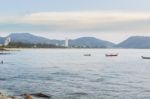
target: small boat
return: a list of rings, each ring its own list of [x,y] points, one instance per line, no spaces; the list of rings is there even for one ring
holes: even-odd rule
[[[0,55],[6,55],[11,53],[6,53],[0,52]]]
[[[105,54],[106,57],[109,57],[118,56],[118,54]]]
[[[144,59],[150,59],[150,57],[141,56],[143,60]]]
[[[84,56],[91,56],[91,54],[84,54]]]

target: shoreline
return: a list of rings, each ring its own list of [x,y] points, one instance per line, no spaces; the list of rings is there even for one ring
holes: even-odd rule
[[[48,95],[41,93],[28,94],[24,94],[17,96],[10,96],[0,92],[0,99],[37,99],[35,98],[42,99],[51,99],[51,95]]]
[[[5,48],[1,49],[0,47],[0,51],[20,51],[24,49],[61,49],[59,50],[64,49],[68,50],[75,49],[82,49],[80,50],[85,49],[85,50],[88,49],[92,49],[105,50],[138,50],[136,49],[141,50],[150,50],[147,48]]]

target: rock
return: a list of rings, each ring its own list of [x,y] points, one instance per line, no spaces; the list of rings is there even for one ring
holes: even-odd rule
[[[24,96],[12,96],[7,99],[24,99],[26,97]]]
[[[0,94],[0,99],[7,99],[9,98],[1,93]]]
[[[24,99],[33,99],[31,95],[27,95],[27,97],[26,95]]]
[[[32,95],[32,96],[45,98],[52,98],[50,97],[52,96],[41,93],[35,93],[30,95]]]
[[[11,97],[1,94],[0,92],[0,99],[38,99],[36,98],[41,99],[51,99],[51,96],[40,93],[30,94],[31,95],[27,94],[26,94],[19,96],[9,96]]]
[[[13,96],[12,99],[17,99],[17,97]]]

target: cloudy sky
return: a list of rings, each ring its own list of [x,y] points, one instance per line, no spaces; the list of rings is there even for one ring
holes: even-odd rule
[[[17,32],[18,33],[27,32],[46,37],[53,39],[58,39],[71,38],[71,39],[79,37],[87,36],[91,36],[110,41],[117,43],[125,39],[130,36],[135,35],[150,36],[150,0],[0,0],[0,36],[5,36],[11,33]]]

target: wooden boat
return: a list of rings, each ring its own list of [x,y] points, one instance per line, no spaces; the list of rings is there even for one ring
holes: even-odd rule
[[[109,57],[118,56],[118,54],[105,54],[106,57]]]
[[[144,59],[150,59],[150,57],[141,56],[143,60]]]
[[[84,56],[91,56],[91,54],[84,54]]]

